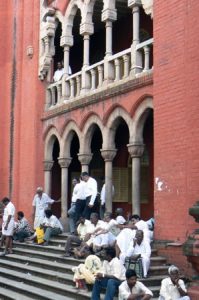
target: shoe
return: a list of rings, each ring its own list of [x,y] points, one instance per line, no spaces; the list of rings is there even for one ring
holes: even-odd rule
[[[48,246],[48,242],[46,241],[41,245],[46,246]]]
[[[9,253],[6,251],[4,251],[0,253],[1,258],[2,257],[7,255]]]
[[[66,253],[61,256],[63,257],[68,257],[72,256],[68,253]]]

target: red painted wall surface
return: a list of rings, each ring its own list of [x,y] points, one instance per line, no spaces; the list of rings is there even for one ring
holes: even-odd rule
[[[189,207],[198,199],[199,191],[199,161],[198,156],[199,134],[199,120],[197,111],[199,111],[199,87],[198,83],[199,69],[198,45],[199,43],[199,23],[197,18],[197,14],[199,9],[199,2],[194,0],[186,1],[155,1],[154,18],[154,38],[155,42],[154,53],[154,117],[155,147],[154,151],[155,155],[155,177],[162,183],[161,190],[155,189],[155,199],[156,239],[169,240],[177,240],[183,242],[191,231],[198,226],[188,214]]]
[[[0,28],[2,45],[0,52],[1,65],[0,72],[2,80],[0,89],[1,93],[1,108],[0,113],[1,121],[0,126],[0,131],[1,152],[1,179],[0,198],[9,194],[9,175],[10,173],[11,198],[15,204],[17,209],[23,210],[28,217],[30,217],[31,211],[31,205],[36,186],[43,185],[43,155],[42,124],[40,120],[44,105],[44,98],[45,90],[44,85],[39,81],[37,76],[38,68],[39,12],[39,1],[29,0],[31,1],[4,1],[0,3],[1,24]],[[13,141],[10,146],[10,127],[11,101],[13,112]],[[32,46],[34,51],[32,60],[27,56],[26,51],[28,46]],[[12,170],[9,172],[10,156],[12,160]],[[15,60],[16,66],[14,64]]]

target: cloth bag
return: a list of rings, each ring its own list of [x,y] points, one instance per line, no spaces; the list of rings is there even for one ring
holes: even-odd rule
[[[44,234],[44,229],[39,227],[36,228],[37,243],[40,244],[44,242],[44,236],[45,232]]]

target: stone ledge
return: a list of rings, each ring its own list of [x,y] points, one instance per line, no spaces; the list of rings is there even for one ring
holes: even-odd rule
[[[45,111],[41,119],[42,120],[44,121],[74,110],[80,108],[103,101],[108,98],[111,98],[143,87],[149,85],[153,84],[153,74],[152,72],[148,73],[148,74],[140,76],[137,78],[130,79],[121,81],[121,83],[114,83],[99,90],[93,91],[89,93],[86,95],[81,96],[73,100],[68,100],[68,103],[63,103],[52,108],[51,108],[47,111]]]

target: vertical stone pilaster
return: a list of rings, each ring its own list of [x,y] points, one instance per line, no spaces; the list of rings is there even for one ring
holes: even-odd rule
[[[44,188],[46,193],[50,196],[51,196],[51,187],[52,181],[51,183],[52,175],[52,167],[54,163],[54,161],[49,161],[45,160],[43,163],[44,169]]]
[[[115,149],[101,149],[101,154],[104,159],[105,163],[105,186],[106,204],[106,210],[112,212],[112,202],[113,198],[112,191],[113,182],[112,181],[112,162],[117,152],[117,150]]]
[[[61,169],[61,217],[65,230],[66,228],[67,220],[68,202],[68,168],[71,162],[72,158],[60,158],[58,159]]]
[[[127,145],[128,146],[128,150],[131,156],[132,160],[132,213],[140,215],[140,171],[141,165],[140,163],[142,154],[143,154],[144,149],[144,145],[139,143],[136,143]]]

